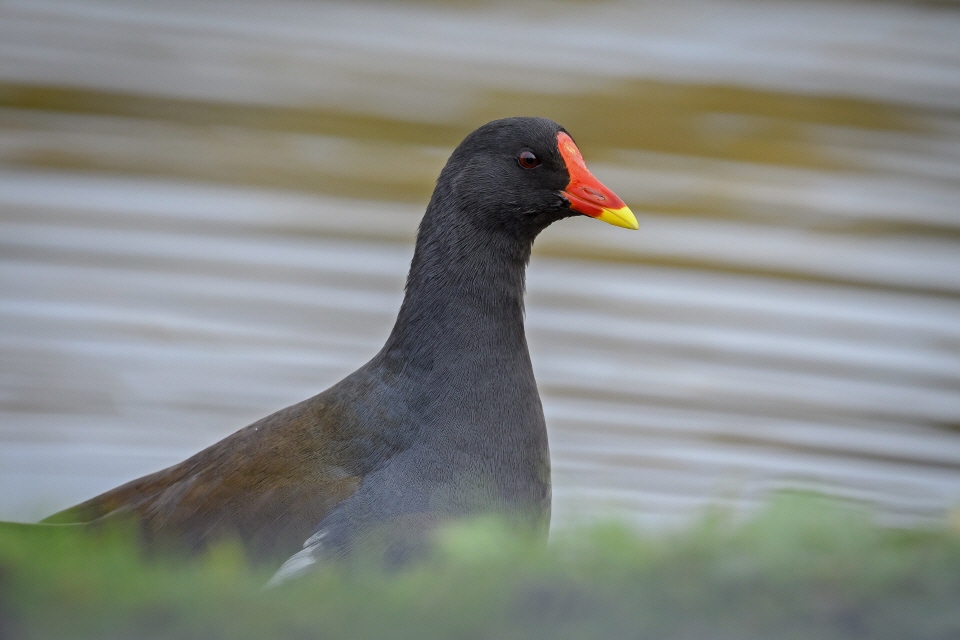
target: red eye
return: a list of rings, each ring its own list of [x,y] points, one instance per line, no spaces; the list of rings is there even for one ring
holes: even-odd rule
[[[520,153],[518,157],[518,161],[521,167],[528,169],[531,169],[539,166],[540,162],[539,158],[532,152],[528,150],[525,150]]]

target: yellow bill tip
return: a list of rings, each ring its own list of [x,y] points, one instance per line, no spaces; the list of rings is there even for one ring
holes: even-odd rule
[[[633,230],[638,230],[639,226],[638,222],[634,214],[627,206],[617,209],[612,209],[604,208],[601,213],[597,218],[598,219],[612,225]]]

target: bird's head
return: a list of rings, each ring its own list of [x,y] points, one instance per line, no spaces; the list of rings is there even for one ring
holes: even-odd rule
[[[456,210],[471,216],[475,224],[528,231],[534,235],[554,221],[576,215],[585,215],[623,228],[638,229],[638,222],[626,204],[589,172],[575,141],[559,124],[545,118],[518,117],[493,121],[480,127],[465,138],[451,156],[437,184],[446,187],[446,197],[456,201]]]

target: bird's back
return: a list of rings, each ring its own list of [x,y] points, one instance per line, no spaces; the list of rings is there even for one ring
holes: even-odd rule
[[[333,389],[272,414],[231,435],[178,464],[130,482],[47,518],[45,524],[135,522],[148,542],[198,550],[222,539],[240,540],[253,558],[282,558],[297,551],[325,514],[355,491],[365,471],[364,456],[356,456],[360,426]]]

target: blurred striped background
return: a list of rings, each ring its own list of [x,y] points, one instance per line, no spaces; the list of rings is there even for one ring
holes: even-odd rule
[[[446,156],[465,134],[490,118],[539,114],[558,120],[574,134],[593,172],[627,201],[641,220],[638,234],[581,219],[559,223],[539,238],[528,276],[528,335],[551,431],[556,523],[615,514],[652,527],[684,522],[710,505],[747,509],[783,486],[810,488],[874,504],[887,522],[938,520],[960,503],[960,8],[940,3],[683,0],[679,2],[420,3],[21,1],[0,3],[0,519],[32,519],[180,459],[266,414],[322,390],[375,354],[393,323],[419,217]]]

